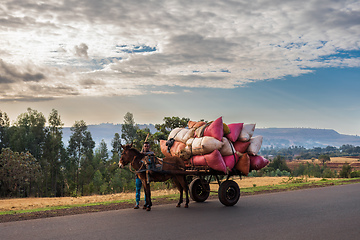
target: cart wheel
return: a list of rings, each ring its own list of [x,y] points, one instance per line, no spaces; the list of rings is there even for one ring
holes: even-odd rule
[[[210,193],[210,189],[209,184],[205,181],[203,179],[203,181],[199,178],[195,178],[190,184],[189,188],[190,192],[190,195],[191,199],[197,202],[203,202],[208,198]]]
[[[231,206],[235,205],[238,201],[240,197],[240,189],[237,183],[231,180],[227,180],[222,183],[221,184],[218,191],[218,197],[221,203],[226,206]]]

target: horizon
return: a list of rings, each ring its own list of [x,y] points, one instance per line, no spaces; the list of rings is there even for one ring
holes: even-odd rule
[[[360,2],[355,0],[345,1],[330,0],[323,4],[321,0],[309,0],[300,8],[296,1],[279,0],[270,2],[256,0],[246,3],[236,0],[231,2],[174,0],[163,4],[124,0],[120,2],[104,1],[100,2],[79,0],[75,2],[49,0],[45,2],[31,0],[27,4],[17,1],[0,2],[1,21],[0,32],[0,110],[7,113],[12,123],[29,107],[43,113],[47,119],[52,109],[57,109],[65,126],[71,127],[75,121],[83,120],[89,125],[109,122],[122,124],[125,113],[131,112],[136,123],[162,123],[165,116],[187,117],[194,121],[202,119],[210,121],[222,116],[225,123],[256,123],[258,128],[299,128],[332,129],[339,133],[356,136],[360,134]]]

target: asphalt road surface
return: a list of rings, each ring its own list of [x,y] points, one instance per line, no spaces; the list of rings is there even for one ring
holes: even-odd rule
[[[253,239],[325,239],[329,240],[360,239],[360,184],[345,185],[302,190],[242,197],[234,207],[225,207],[217,199],[201,203],[190,202],[190,208],[175,208],[174,204],[153,207],[152,211],[148,212],[141,209],[128,209],[96,213],[4,223],[0,224],[0,240],[17,239],[84,239],[88,240],[95,239],[192,239]]]

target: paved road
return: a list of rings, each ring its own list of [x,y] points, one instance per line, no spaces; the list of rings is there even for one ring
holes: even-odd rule
[[[217,200],[213,200],[203,203],[196,203],[192,202],[189,209],[177,208],[173,205],[155,206],[151,212],[130,209],[70,216],[5,223],[0,224],[0,239],[85,239],[89,240],[94,239],[204,239],[274,239],[278,240],[285,239],[359,239],[360,233],[360,184],[346,185],[269,194],[241,197],[237,205],[230,207],[225,207]]]

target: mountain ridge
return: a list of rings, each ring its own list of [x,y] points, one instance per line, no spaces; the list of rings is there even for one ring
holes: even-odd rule
[[[341,134],[332,129],[295,128],[255,128],[254,136],[260,135],[263,136],[263,142],[262,147],[285,148],[292,146],[301,146],[306,148],[323,147],[330,146],[339,147],[348,144],[356,146],[360,146],[360,136],[349,135]],[[91,133],[93,139],[98,147],[102,139],[106,142],[108,149],[111,149],[111,142],[114,137],[115,133],[121,134],[121,128],[122,124],[103,123],[96,125],[88,125],[88,129]],[[71,135],[70,127],[63,127],[63,140],[65,145],[67,145]],[[157,131],[154,124],[138,124],[140,129],[149,128],[153,134]]]

